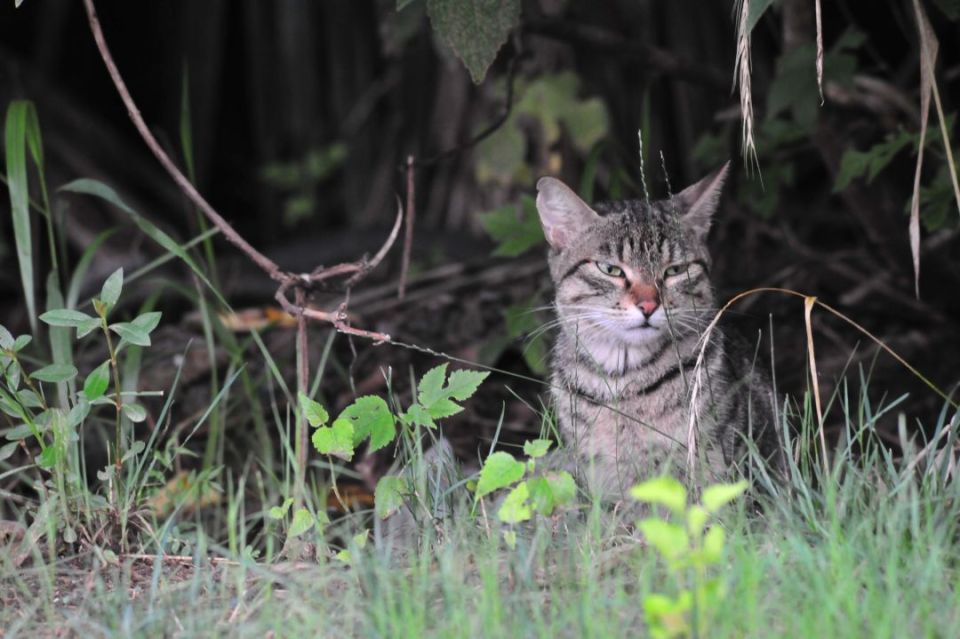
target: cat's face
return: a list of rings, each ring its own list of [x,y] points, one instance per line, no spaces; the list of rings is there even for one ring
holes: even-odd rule
[[[635,200],[601,203],[592,208],[561,182],[552,178],[542,178],[538,183],[537,208],[551,249],[549,260],[556,291],[556,304],[561,330],[577,332],[576,338],[588,344],[652,345],[702,332],[714,309],[714,297],[709,278],[709,258],[705,241],[728,168],[724,167],[670,199],[651,203]]]

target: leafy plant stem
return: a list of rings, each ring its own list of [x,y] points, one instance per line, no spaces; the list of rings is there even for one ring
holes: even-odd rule
[[[101,312],[101,327],[106,339],[110,360],[113,377],[114,385],[115,423],[115,464],[118,472],[122,467],[122,459],[123,455],[122,446],[122,417],[121,413],[123,404],[118,361],[117,355],[106,319],[106,312]]]

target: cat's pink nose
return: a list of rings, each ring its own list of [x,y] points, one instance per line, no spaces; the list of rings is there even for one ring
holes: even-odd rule
[[[637,305],[643,314],[645,318],[649,318],[656,310],[659,306],[659,303],[654,299],[641,300]]]

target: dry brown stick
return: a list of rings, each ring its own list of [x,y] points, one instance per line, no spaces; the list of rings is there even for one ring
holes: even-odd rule
[[[297,383],[299,393],[304,396],[308,395],[309,360],[306,318],[304,312],[306,308],[306,296],[303,287],[296,287],[295,292],[295,300],[299,310],[297,316]],[[295,485],[294,504],[297,509],[303,504],[307,460],[308,430],[306,412],[301,406],[300,416],[297,421],[296,448],[297,455],[295,473]]]
[[[217,226],[228,240],[239,248],[274,280],[281,281],[284,274],[274,262],[258,251],[233,229],[226,221],[202,196],[169,157],[157,141],[143,119],[113,59],[106,42],[92,0],[84,0],[90,26],[98,49],[110,76],[127,110],[128,114],[147,146],[189,199],[201,209],[211,222]]]
[[[406,184],[407,188],[406,199],[406,224],[400,276],[398,290],[398,299],[402,300],[404,298],[411,255],[415,217],[415,168],[413,155],[408,155],[406,167]]]

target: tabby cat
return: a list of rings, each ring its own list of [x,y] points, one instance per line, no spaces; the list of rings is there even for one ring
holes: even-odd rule
[[[742,460],[748,439],[768,458],[778,449],[772,425],[773,395],[766,376],[754,370],[754,347],[713,330],[703,353],[698,393],[693,394],[694,370],[702,345],[701,336],[718,310],[710,280],[711,259],[705,242],[730,164],[668,199],[654,202],[629,200],[588,205],[561,181],[547,176],[538,181],[537,209],[549,246],[549,259],[559,331],[552,353],[552,392],[559,428],[580,479],[604,499],[620,500],[637,481],[669,470],[691,482],[716,481]],[[690,466],[687,458],[692,409],[695,423],[697,462]],[[699,469],[695,478],[685,473],[689,467]]]

